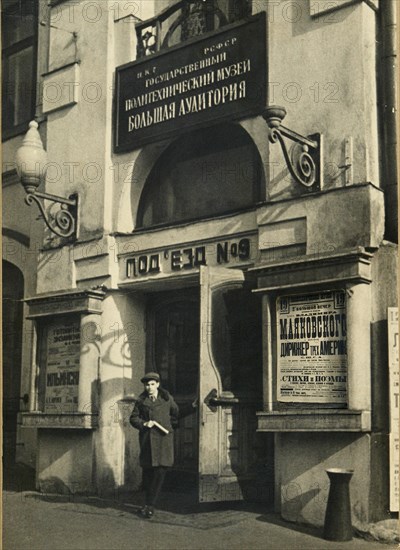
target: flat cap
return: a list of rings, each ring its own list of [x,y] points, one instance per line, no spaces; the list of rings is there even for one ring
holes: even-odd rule
[[[141,382],[144,383],[150,380],[154,380],[158,382],[160,382],[160,377],[158,373],[154,372],[148,372],[142,377]]]

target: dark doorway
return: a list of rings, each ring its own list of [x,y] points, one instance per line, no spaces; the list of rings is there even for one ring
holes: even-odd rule
[[[200,288],[153,293],[148,300],[146,369],[159,372],[163,386],[172,393],[184,415],[175,434],[175,463],[166,480],[166,489],[187,493],[191,498],[205,502],[240,500],[259,500],[273,502],[273,445],[272,438],[256,432],[256,411],[262,408],[262,385],[261,310],[259,300],[243,282],[243,274],[237,270],[219,268],[206,268],[209,275],[200,278]],[[190,405],[199,395],[199,413]],[[229,281],[238,279],[240,284],[231,285]]]
[[[22,273],[18,268],[7,261],[3,261],[3,276],[2,280],[3,288],[3,308],[2,312],[3,332],[3,446],[3,458],[5,465],[14,464],[16,456],[17,434],[17,416],[20,409],[20,399],[22,343],[23,309],[24,282]]]
[[[199,307],[199,289],[186,289],[175,292],[160,292],[150,296],[148,311],[147,366],[147,370],[156,370],[161,376],[162,386],[173,395],[182,413],[179,429],[175,432],[175,464],[166,481],[167,488],[188,492],[196,491],[198,468],[198,421],[196,411],[191,407],[191,403],[196,399],[198,391],[200,320]]]

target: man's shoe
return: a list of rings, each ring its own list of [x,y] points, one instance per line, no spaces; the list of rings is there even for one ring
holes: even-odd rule
[[[151,519],[153,517],[154,513],[154,509],[151,507],[147,507],[146,513],[145,516],[147,519]]]
[[[147,505],[146,505],[140,509],[139,513],[143,518],[150,519],[153,517],[154,513],[154,509],[151,507]]]

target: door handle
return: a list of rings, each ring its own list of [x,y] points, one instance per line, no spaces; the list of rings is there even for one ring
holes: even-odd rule
[[[201,405],[201,419],[202,425],[205,425],[206,421],[207,414],[207,410],[209,410],[213,413],[217,412],[217,407],[211,403],[212,399],[217,397],[217,391],[216,389],[212,389],[204,399],[202,404]]]
[[[216,389],[212,389],[209,393],[204,400],[204,402],[214,413],[217,406],[230,405],[240,403],[239,398],[233,396],[227,395],[222,395],[218,396],[218,393]]]
[[[212,389],[204,399],[204,402],[210,410],[211,409],[214,413],[215,411],[215,406],[213,403],[214,400],[217,399],[217,391],[214,387],[214,389]]]
[[[239,399],[234,397],[227,397],[219,396],[221,397],[216,397],[211,399],[210,401],[211,405],[217,406],[230,405],[239,403]]]

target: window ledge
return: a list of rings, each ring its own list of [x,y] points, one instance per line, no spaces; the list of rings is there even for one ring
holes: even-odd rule
[[[60,414],[37,412],[32,412],[28,413],[22,413],[22,427],[41,428],[84,429],[94,429],[98,427],[98,414],[76,413],[66,413]]]
[[[275,411],[269,412],[263,411],[257,412],[257,432],[360,432],[367,432],[371,430],[371,411],[363,410],[333,409],[302,409],[298,410]]]

